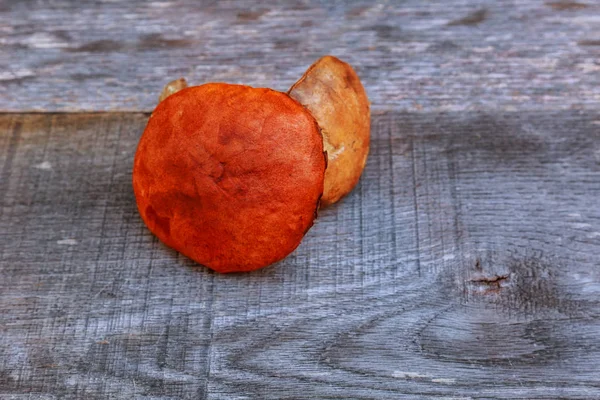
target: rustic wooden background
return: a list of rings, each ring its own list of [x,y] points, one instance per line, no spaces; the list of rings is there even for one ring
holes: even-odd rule
[[[600,3],[596,1],[481,0],[329,1],[121,1],[6,0],[0,3],[0,367],[0,399],[299,399],[303,398],[600,399]],[[325,210],[298,250],[276,266],[249,274],[217,275],[166,248],[146,230],[136,210],[129,177],[136,145],[163,83],[183,75],[193,83],[222,80],[285,90],[313,60],[328,52],[353,63],[363,80],[373,104],[372,151],[362,179],[355,191],[339,204]]]

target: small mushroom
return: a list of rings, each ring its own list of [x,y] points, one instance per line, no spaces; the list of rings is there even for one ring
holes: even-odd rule
[[[218,83],[212,83],[180,90],[161,101],[151,116],[137,148],[133,170],[133,187],[139,211],[146,225],[162,242],[199,263],[219,272],[249,271],[264,267],[282,259],[294,250],[313,223],[323,191],[326,162],[320,130],[313,116],[301,105],[285,94],[268,89]]]
[[[163,89],[159,97],[159,102],[161,102],[168,97],[173,94],[183,89],[188,87],[187,81],[183,78],[179,78],[168,83]]]
[[[328,165],[325,177],[325,187],[321,202],[323,206],[333,204],[351,191],[357,183],[362,173],[368,156],[370,140],[370,107],[368,98],[358,76],[350,65],[332,56],[325,56],[315,62],[290,89],[288,94],[308,109],[314,117],[322,130],[324,148],[328,156]]]

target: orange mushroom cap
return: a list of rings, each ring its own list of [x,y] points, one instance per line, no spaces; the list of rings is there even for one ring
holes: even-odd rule
[[[156,107],[140,140],[134,160],[133,186],[139,211],[148,228],[164,243],[199,263],[219,272],[250,271],[264,267],[282,259],[294,250],[313,223],[323,190],[326,161],[324,157],[322,136],[315,120],[305,108],[285,94],[268,89],[218,83],[185,88],[168,97]]]
[[[325,56],[315,62],[289,90],[289,95],[306,107],[312,114],[322,130],[325,150],[328,154],[328,165],[325,177],[325,184],[322,205],[326,206],[336,202],[351,191],[358,182],[366,163],[370,144],[370,104],[365,90],[357,74],[350,65],[332,56]]]

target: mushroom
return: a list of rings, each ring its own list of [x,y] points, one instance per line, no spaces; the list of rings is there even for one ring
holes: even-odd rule
[[[221,273],[255,270],[279,261],[294,250],[313,223],[323,191],[326,162],[319,126],[309,111],[286,94],[268,89],[218,83],[212,83],[180,90],[161,101],[152,114],[141,138],[135,155],[133,171],[133,187],[139,211],[146,225],[162,242],[199,263]]]
[[[290,89],[288,94],[308,109],[314,117],[322,130],[324,148],[328,156],[328,166],[325,175],[324,193],[321,202],[323,206],[333,204],[351,191],[357,183],[362,173],[368,156],[370,139],[370,108],[368,98],[358,76],[350,65],[332,56],[325,56],[315,62]]]
[[[187,87],[188,87],[187,81],[183,78],[179,78],[168,83],[163,89],[159,97],[159,102],[161,102],[168,97],[173,94]]]

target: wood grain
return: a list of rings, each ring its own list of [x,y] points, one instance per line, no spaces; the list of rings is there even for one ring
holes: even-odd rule
[[[130,1],[6,0],[0,7],[0,111],[151,111],[163,85],[184,75],[194,85],[212,81],[222,81],[287,90],[316,59],[326,54],[333,54],[351,63],[361,76],[375,110],[431,111],[507,111],[545,109],[596,109],[600,99],[599,47],[592,44],[599,41],[600,4],[596,0],[577,1],[411,0],[383,2],[362,1],[342,2],[297,0],[291,1],[273,0],[257,2],[204,0]]]
[[[374,114],[372,150],[363,178],[355,191],[338,205],[325,209],[299,249],[278,265],[248,275],[216,275],[163,246],[147,231],[137,213],[129,179],[136,143],[148,117],[144,114],[0,114],[1,215],[0,220],[0,396],[4,399],[80,398],[209,399],[264,398],[268,399],[335,398],[587,399],[600,397],[600,206],[600,113],[575,111],[407,113],[398,111]]]

